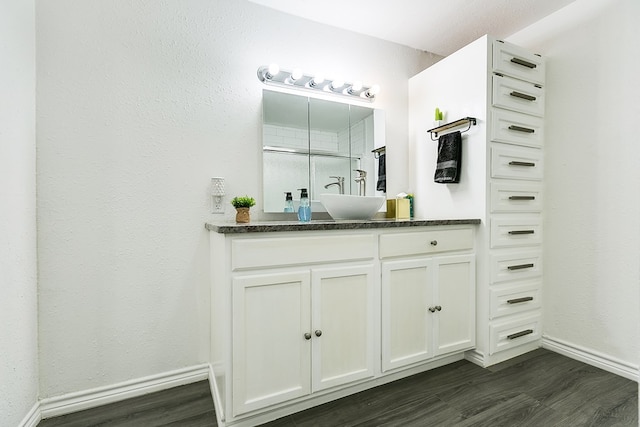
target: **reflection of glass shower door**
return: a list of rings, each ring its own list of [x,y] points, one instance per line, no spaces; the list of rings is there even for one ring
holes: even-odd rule
[[[298,189],[307,187],[309,181],[308,164],[309,161],[307,153],[297,153],[275,152],[263,151],[263,161],[264,167],[263,174],[265,185],[263,186],[264,200],[264,212],[282,212],[284,208],[285,198],[285,192],[291,192],[294,200],[299,200],[300,192]]]

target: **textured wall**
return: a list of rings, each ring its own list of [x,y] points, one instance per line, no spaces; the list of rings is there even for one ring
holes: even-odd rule
[[[637,192],[640,187],[640,150],[637,127],[640,116],[640,82],[640,59],[637,54],[640,31],[636,21],[640,14],[640,3],[636,0],[578,0],[573,4],[508,39],[545,55],[547,59],[547,86],[545,144],[545,254],[544,263],[545,335],[606,355],[637,367],[640,353],[640,199]]]
[[[375,106],[386,110],[392,192],[406,190],[407,79],[439,58],[412,49],[305,21],[241,0],[130,1],[126,0],[62,0],[38,2],[37,16],[38,219],[39,223],[41,388],[43,397],[101,386],[208,361],[208,238],[203,223],[220,218],[209,213],[208,185],[212,176],[225,176],[228,195],[261,195],[261,84],[256,77],[257,66],[275,62],[288,69],[295,67],[381,84],[382,91]],[[260,199],[252,218],[262,218]],[[226,218],[233,219],[232,207],[228,204]]]
[[[37,301],[36,229],[36,184],[35,180],[36,158],[35,115],[35,11],[33,0],[10,0],[0,2],[0,128],[0,426],[17,426],[37,401],[38,394]]]

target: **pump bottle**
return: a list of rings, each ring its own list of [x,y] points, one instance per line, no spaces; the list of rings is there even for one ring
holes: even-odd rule
[[[286,192],[284,211],[286,213],[291,213],[295,212],[293,202],[292,193],[290,192]]]
[[[298,189],[301,191],[300,198],[300,204],[298,210],[298,217],[299,221],[304,222],[309,222],[311,219],[311,212],[310,203],[307,190],[306,188],[301,188],[303,189]]]

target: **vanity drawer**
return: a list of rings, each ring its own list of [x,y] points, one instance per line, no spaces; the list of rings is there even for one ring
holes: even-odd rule
[[[242,239],[235,239],[231,241],[232,263],[232,270],[238,270],[242,269],[287,266],[302,264],[312,264],[328,262],[336,262],[356,260],[372,259],[376,257],[376,240],[374,234],[356,234],[354,235],[316,236],[300,237],[273,237]]]
[[[544,90],[531,83],[503,76],[493,75],[493,81],[492,102],[493,106],[511,110],[540,117],[544,116],[545,101]]]
[[[542,209],[542,187],[540,183],[523,183],[501,182],[492,182],[490,187],[491,207],[491,212],[540,212]]]
[[[545,80],[545,63],[542,57],[531,53],[520,47],[507,43],[499,41],[493,41],[493,58],[492,63],[493,67],[493,71],[535,83],[543,84]]]
[[[534,280],[522,282],[512,283],[491,287],[490,296],[490,319],[516,314],[541,308],[541,279],[539,278]]]
[[[534,180],[542,180],[543,174],[543,154],[540,149],[524,147],[506,146],[503,144],[493,144],[491,148],[491,177],[496,178]]]
[[[507,217],[494,216],[490,222],[490,242],[491,248],[514,247],[532,245],[538,245],[542,243],[542,220],[540,215],[525,215],[527,216]]]
[[[542,275],[542,253],[540,249],[534,250],[523,250],[503,252],[492,252],[490,256],[491,262],[491,283],[503,282],[513,280],[521,280],[534,278]]]
[[[492,141],[540,148],[543,146],[544,138],[544,121],[542,118],[494,107],[491,111],[491,116],[490,137]]]
[[[473,230],[469,228],[461,229],[437,230],[421,232],[403,233],[384,234],[380,236],[380,259],[392,257],[418,255],[440,252],[473,249],[474,240]]]
[[[524,315],[505,321],[492,323],[490,327],[490,354],[516,347],[540,339],[541,335],[541,317],[539,311],[528,315]]]

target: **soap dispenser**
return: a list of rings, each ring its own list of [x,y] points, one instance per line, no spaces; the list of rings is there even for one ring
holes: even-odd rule
[[[298,210],[298,217],[299,221],[304,222],[309,222],[311,219],[311,212],[310,203],[307,190],[306,188],[301,188],[303,189],[298,189],[301,191],[300,198],[300,204]]]
[[[292,213],[295,211],[294,208],[292,194],[291,192],[286,192],[284,211],[286,213]]]

